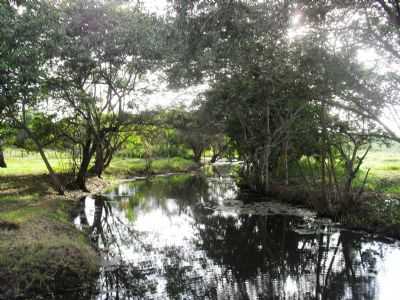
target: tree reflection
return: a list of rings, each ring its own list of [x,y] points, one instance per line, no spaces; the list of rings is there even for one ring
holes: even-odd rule
[[[94,245],[102,254],[103,265],[100,270],[97,292],[101,297],[101,299],[140,299],[150,292],[154,292],[156,283],[149,281],[147,277],[156,271],[148,268],[139,268],[128,262],[124,258],[123,248],[140,242],[139,235],[116,214],[107,198],[96,194],[92,199],[82,199],[79,217],[81,226],[86,231]],[[93,200],[94,204],[93,222],[90,225],[86,213],[86,203]],[[142,245],[142,249],[150,251],[151,247]]]
[[[383,256],[382,245],[366,239],[361,235],[346,231],[338,231],[324,225],[311,226],[303,218],[285,215],[271,215],[267,216],[253,215],[225,216],[212,209],[222,201],[235,195],[236,190],[232,181],[222,177],[209,179],[202,177],[174,176],[148,181],[142,181],[131,183],[124,187],[111,193],[112,197],[95,197],[93,219],[86,216],[88,210],[83,201],[80,216],[80,224],[86,227],[93,241],[104,254],[105,264],[101,271],[99,286],[103,299],[141,299],[146,297],[166,299],[376,299],[376,278],[373,273],[377,268],[377,260]],[[170,241],[163,243],[159,237],[150,232],[138,232],[135,227],[142,217],[155,210],[162,211],[161,218],[187,220],[191,235],[189,241],[182,235],[181,241],[176,245]]]
[[[218,216],[208,217],[200,215],[197,220],[198,227],[203,247],[209,257],[232,272],[231,284],[241,287],[241,283],[247,282],[246,292],[256,291],[257,296],[262,299],[285,299],[292,296],[296,299],[348,299],[350,293],[352,299],[375,299],[375,278],[368,275],[370,270],[375,268],[375,260],[365,259],[371,250],[361,248],[361,237],[346,231],[336,233],[314,234],[305,236],[297,234],[293,229],[302,224],[302,220],[288,216],[241,216],[237,218],[227,218]],[[239,291],[237,299],[243,299],[243,291]],[[336,239],[337,243],[331,243]]]

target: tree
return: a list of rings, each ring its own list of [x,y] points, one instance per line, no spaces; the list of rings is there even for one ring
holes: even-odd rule
[[[201,107],[197,109],[188,110],[183,108],[180,108],[170,111],[169,116],[169,122],[177,131],[178,140],[192,150],[193,156],[193,160],[200,165],[202,156],[205,150],[210,147],[212,139],[216,136],[208,130],[207,122],[205,112]]]
[[[376,62],[371,62],[360,69],[350,69],[347,64],[339,66],[358,80],[353,83],[357,85],[357,93],[342,95],[340,101],[334,101],[330,103],[340,109],[350,111],[359,118],[369,118],[381,128],[380,136],[388,137],[395,141],[400,141],[398,132],[400,128],[399,119],[399,75],[396,68],[391,67],[400,63],[400,15],[399,4],[398,0],[339,1],[333,0],[331,1],[299,1],[303,18],[304,26],[313,28],[314,32],[331,36],[331,41],[324,46],[332,51],[337,51],[338,46],[348,53],[350,59],[357,60],[357,54],[369,49],[369,55],[375,56]]]
[[[200,80],[209,81],[211,88],[206,94],[206,105],[208,114],[214,114],[214,120],[222,120],[224,130],[231,140],[244,162],[242,174],[247,184],[253,189],[270,193],[273,185],[282,180],[286,186],[290,180],[289,167],[301,164],[302,156],[315,157],[319,163],[318,184],[313,187],[321,189],[324,200],[332,204],[331,194],[338,193],[341,200],[350,198],[351,184],[363,161],[356,158],[359,152],[363,150],[364,140],[354,137],[363,135],[380,134],[369,122],[370,118],[365,112],[358,124],[350,126],[347,135],[336,130],[341,116],[337,112],[338,108],[350,115],[358,112],[360,106],[368,109],[370,114],[379,115],[385,103],[377,100],[382,90],[376,82],[378,75],[369,73],[358,63],[354,46],[333,49],[329,33],[324,27],[311,29],[300,37],[292,36],[293,18],[298,12],[300,2],[276,1],[215,1],[175,1],[177,14],[175,34],[184,42],[180,53],[184,64],[174,65],[170,70],[171,80],[174,84],[196,82]],[[335,181],[335,174],[339,171],[336,159],[346,164],[346,182]],[[354,144],[352,154],[344,153],[340,147],[349,142]],[[357,125],[369,124],[362,129]]]
[[[145,160],[145,171],[147,174],[151,174],[152,168],[152,164],[154,159],[154,155],[157,148],[161,142],[163,138],[163,131],[157,126],[149,125],[145,125],[138,128],[140,137],[144,152],[143,157]]]
[[[120,7],[121,3],[117,1],[112,1],[100,4],[96,1],[74,1],[69,5],[64,5],[62,11],[62,35],[58,51],[57,61],[54,65],[54,74],[49,87],[52,92],[52,96],[62,102],[63,109],[62,114],[72,116],[69,120],[79,126],[79,137],[69,137],[81,146],[81,160],[79,170],[76,177],[76,185],[82,189],[86,190],[85,181],[92,157],[96,157],[93,169],[96,175],[100,176],[124,140],[121,134],[131,123],[127,110],[135,108],[134,94],[138,81],[150,70],[159,65],[162,58],[161,54],[162,44],[161,32],[163,28],[159,19],[141,12],[138,7]]]
[[[0,50],[0,118],[9,126],[23,130],[36,146],[48,170],[53,183],[59,193],[63,194],[64,188],[49,162],[40,140],[29,127],[26,118],[27,110],[35,108],[40,102],[43,83],[47,75],[47,63],[52,54],[54,35],[54,28],[56,28],[57,15],[47,1],[18,1],[14,4],[2,1],[0,5],[0,38],[2,42]]]
[[[1,142],[0,143],[0,168],[7,168],[7,165],[5,161],[2,147]]]
[[[6,135],[7,130],[2,123],[1,121],[0,124],[0,168],[7,168],[7,166],[4,155],[3,150],[4,139]]]

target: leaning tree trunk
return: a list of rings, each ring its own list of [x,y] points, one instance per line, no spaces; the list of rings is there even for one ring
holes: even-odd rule
[[[108,168],[113,158],[113,155],[114,151],[110,150],[108,151],[107,151],[104,161],[104,166],[103,171]]]
[[[42,146],[39,141],[35,138],[34,134],[31,131],[27,126],[23,125],[23,128],[33,142],[36,146],[43,161],[44,162],[49,173],[50,178],[56,189],[59,195],[64,195],[65,189],[59,178],[52,167],[48,159]]]
[[[47,158],[43,149],[40,147],[38,150],[49,172],[49,175],[51,179],[57,190],[57,191],[60,195],[64,195],[65,189],[58,177],[51,166],[50,163]]]

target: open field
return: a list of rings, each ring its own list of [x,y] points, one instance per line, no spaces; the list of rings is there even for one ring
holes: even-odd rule
[[[40,175],[47,174],[47,169],[39,154],[35,153],[27,153],[18,149],[9,149],[5,151],[5,155],[8,166],[5,170],[0,168],[0,177],[9,176]],[[144,159],[129,158],[115,157],[109,167],[105,172],[106,176],[127,177],[131,176],[142,175],[146,173],[146,164]],[[183,172],[194,169],[198,166],[193,161],[183,158],[175,157],[173,158],[168,158],[154,159],[152,163],[151,173],[158,174],[165,173]],[[65,154],[61,154],[50,150],[48,157],[51,164],[57,173],[65,173],[71,170],[71,163]]]
[[[146,175],[146,162],[142,159],[131,159],[115,158],[105,172],[105,175],[113,177],[124,178],[139,175]],[[193,161],[182,158],[177,157],[175,158],[166,159],[166,158],[154,160],[151,165],[151,174],[174,173],[187,172],[196,169],[198,166]]]
[[[369,178],[367,184],[368,189],[373,190],[379,192],[400,194],[400,151],[398,152],[393,151],[389,148],[390,149],[379,149],[371,151],[366,159],[363,169],[364,173],[367,169],[371,169],[370,170]]]

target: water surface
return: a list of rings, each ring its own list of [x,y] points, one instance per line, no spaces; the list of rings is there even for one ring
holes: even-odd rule
[[[400,276],[400,249],[397,243],[374,239],[364,234],[343,230],[326,220],[317,220],[312,212],[273,202],[263,202],[239,195],[233,180],[228,177],[183,176],[179,175],[122,183],[101,197],[82,201],[80,215],[76,217],[75,224],[89,233],[94,243],[102,253],[103,261],[94,299],[300,299],[397,299],[397,287]]]

